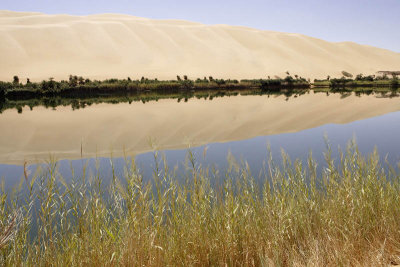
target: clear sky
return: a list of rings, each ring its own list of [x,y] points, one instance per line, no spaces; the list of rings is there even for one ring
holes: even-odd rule
[[[120,13],[143,17],[161,19],[182,19],[209,24],[219,24],[242,25],[260,29],[298,33],[320,38],[330,41],[350,41],[390,49],[400,53],[400,0],[228,0],[199,0],[195,1],[189,0],[70,0],[0,0],[0,9],[19,11],[36,11],[51,14],[68,14],[81,15],[101,13]]]

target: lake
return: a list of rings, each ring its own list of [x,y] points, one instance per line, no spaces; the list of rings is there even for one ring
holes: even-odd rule
[[[398,140],[400,133],[400,102],[398,98],[372,94],[368,95],[315,93],[311,91],[302,95],[246,95],[228,96],[210,99],[190,99],[186,101],[178,101],[174,99],[162,99],[157,101],[110,104],[97,104],[74,110],[69,106],[61,106],[54,108],[36,107],[32,110],[25,106],[20,114],[14,109],[5,110],[0,116],[0,177],[4,178],[8,189],[24,177],[24,163],[32,175],[36,168],[51,159],[58,161],[59,172],[67,179],[71,176],[71,166],[78,174],[87,162],[89,170],[94,171],[97,159],[104,179],[109,180],[112,175],[110,160],[112,156],[115,171],[118,176],[123,176],[124,156],[133,157],[141,173],[147,178],[151,177],[155,164],[153,149],[161,150],[172,170],[173,166],[178,172],[184,170],[184,163],[189,147],[195,156],[198,163],[204,166],[213,166],[222,171],[228,167],[227,155],[231,155],[239,161],[247,162],[254,176],[258,176],[267,157],[269,144],[273,157],[279,162],[282,148],[293,159],[306,160],[311,150],[318,164],[323,165],[323,154],[326,149],[326,135],[336,157],[338,146],[345,148],[349,140],[355,138],[361,152],[367,154],[373,151],[375,145],[383,159],[386,155],[389,163],[394,165],[400,161],[400,144]]]

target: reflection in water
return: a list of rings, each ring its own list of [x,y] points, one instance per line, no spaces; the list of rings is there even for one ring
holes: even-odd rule
[[[394,112],[385,115],[346,124],[329,124],[297,132],[257,137],[245,140],[220,143],[212,143],[197,147],[191,148],[197,163],[203,166],[217,169],[222,174],[228,167],[227,155],[231,154],[239,162],[243,161],[247,162],[254,177],[257,178],[267,159],[267,144],[270,145],[272,155],[276,162],[281,162],[281,148],[293,159],[300,159],[305,162],[311,150],[320,169],[325,165],[323,152],[326,152],[326,142],[324,135],[328,136],[330,145],[333,151],[333,157],[338,158],[338,147],[345,148],[350,138],[355,137],[361,153],[366,154],[370,153],[377,147],[382,159],[387,156],[388,163],[394,166],[400,161],[400,142],[395,141],[400,134],[400,112]],[[68,184],[72,176],[71,168],[78,177],[82,175],[84,166],[88,166],[86,172],[87,177],[98,172],[104,180],[103,185],[107,186],[113,176],[110,158],[99,158],[93,159],[72,160],[62,160],[58,162],[59,171]],[[175,169],[178,174],[184,173],[186,169],[184,164],[189,149],[181,149],[179,150],[163,150],[160,154],[165,155],[166,161],[171,170]],[[136,165],[145,180],[151,179],[156,164],[153,151],[134,156]],[[8,189],[23,179],[23,166],[7,165],[0,165],[0,175],[6,179],[5,183]],[[114,158],[112,162],[116,176],[122,178],[124,174],[124,167],[126,163],[124,158]],[[37,165],[32,165],[27,168],[31,175],[36,171]],[[160,157],[158,161],[162,169],[162,162]]]
[[[286,95],[244,95],[216,98],[212,101],[196,98],[186,102],[177,103],[177,99],[164,99],[144,104],[140,103],[98,104],[82,109],[74,110],[69,107],[58,107],[53,111],[40,106],[31,111],[25,106],[23,113],[19,114],[13,110],[6,110],[0,116],[0,163],[21,164],[26,160],[30,164],[48,159],[50,152],[58,159],[76,159],[81,157],[88,158],[97,156],[106,158],[112,150],[114,157],[119,157],[126,153],[136,155],[151,151],[149,140],[153,140],[161,150],[185,149],[190,144],[197,146],[219,142],[226,142],[249,139],[259,136],[273,135],[300,131],[331,123],[342,124],[364,119],[400,110],[400,106],[396,98],[368,95],[320,93],[309,92],[301,96],[293,95],[289,101]],[[329,138],[335,138],[334,134]],[[346,136],[347,140],[352,136]]]
[[[291,98],[295,98],[309,92],[309,89],[283,89],[275,91],[250,88],[248,89],[226,89],[210,90],[206,89],[202,90],[163,90],[135,92],[124,92],[126,93],[116,92],[111,94],[104,92],[97,93],[93,92],[72,94],[67,96],[44,96],[40,98],[33,98],[29,96],[26,98],[20,95],[17,97],[5,97],[0,96],[0,113],[9,109],[16,109],[18,113],[22,113],[25,106],[32,110],[36,107],[42,107],[55,109],[60,106],[70,106],[74,110],[89,107],[94,104],[106,103],[111,104],[139,102],[145,103],[165,99],[176,99],[178,103],[182,101],[187,102],[191,99],[199,99],[212,100],[216,98],[243,95],[248,95],[285,96],[287,101]],[[373,88],[369,87],[365,88],[360,87],[354,88],[350,90],[337,88],[333,89],[316,87],[311,91],[329,94],[340,94],[342,98],[354,95],[358,96],[367,95],[375,95],[381,98],[391,98],[398,97],[399,93],[395,90],[390,90],[390,88]]]

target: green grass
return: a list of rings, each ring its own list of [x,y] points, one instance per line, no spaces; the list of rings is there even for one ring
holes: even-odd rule
[[[7,266],[233,266],[352,266],[360,265],[373,266],[400,262],[400,180],[399,173],[391,169],[384,171],[376,151],[365,159],[353,145],[335,161],[328,150],[322,176],[318,175],[316,164],[311,156],[305,166],[297,160],[292,163],[284,153],[281,167],[268,159],[261,181],[252,177],[246,163],[238,163],[229,156],[229,169],[223,174],[198,164],[189,150],[186,174],[178,178],[166,167],[162,170],[155,164],[153,179],[146,183],[135,169],[134,162],[127,162],[124,177],[113,176],[111,186],[104,187],[102,174],[97,169],[87,181],[84,174],[75,174],[72,182],[66,183],[57,170],[57,165],[53,160],[45,169],[37,171],[31,180],[23,179],[17,190],[13,194],[3,191],[0,200],[0,265]],[[22,189],[29,191],[25,196],[17,193]],[[161,159],[155,151],[155,163]],[[39,226],[33,232],[34,223]]]

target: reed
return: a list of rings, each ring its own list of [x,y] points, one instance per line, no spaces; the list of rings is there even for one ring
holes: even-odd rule
[[[46,168],[39,169],[28,179],[23,178],[14,193],[2,191],[0,201],[0,265],[5,266],[217,266],[369,266],[395,264],[400,263],[400,176],[394,168],[384,167],[376,151],[366,157],[360,154],[355,145],[351,145],[336,159],[332,158],[329,148],[325,155],[326,163],[319,169],[311,154],[306,164],[298,160],[292,161],[283,152],[282,161],[279,165],[269,156],[262,173],[261,177],[252,177],[246,162],[238,163],[233,157],[228,157],[229,167],[224,174],[199,164],[194,154],[189,149],[184,176],[177,176],[167,166],[158,152],[154,152],[154,171],[152,180],[147,181],[137,172],[134,161],[127,158],[124,175],[119,178],[113,170],[110,185],[106,185],[98,167],[89,174],[85,167],[82,173],[76,173],[71,166],[72,180],[67,182],[60,174],[55,160],[51,160]]]

